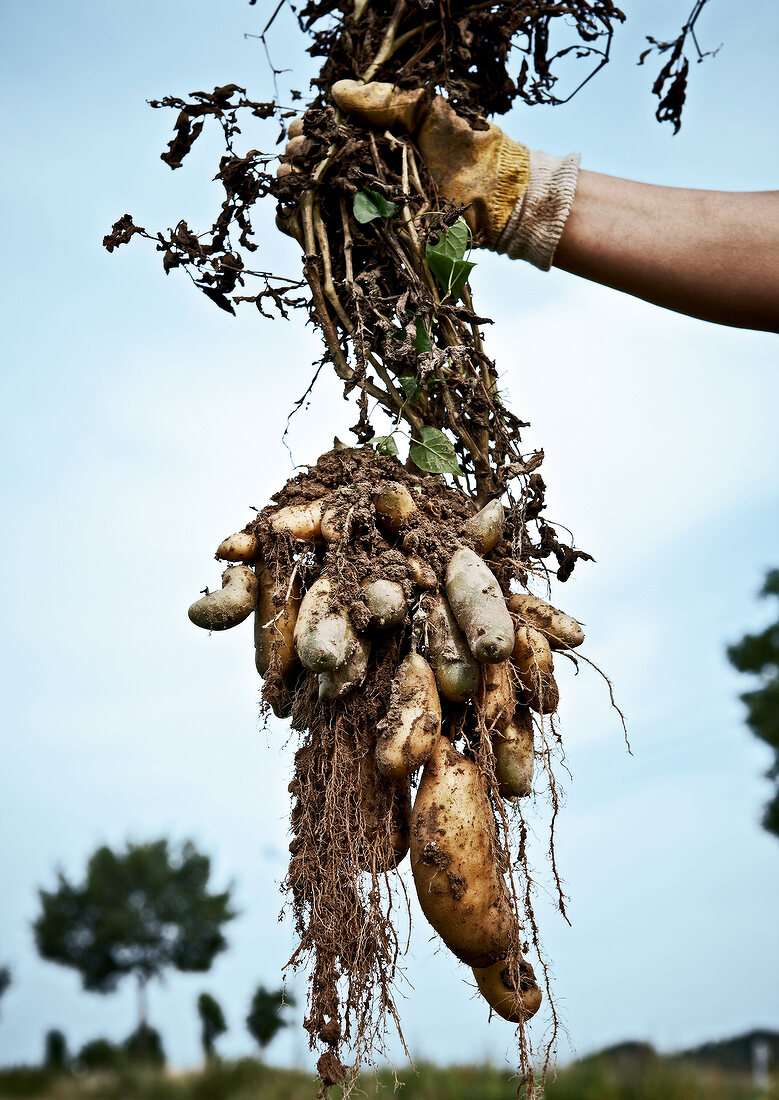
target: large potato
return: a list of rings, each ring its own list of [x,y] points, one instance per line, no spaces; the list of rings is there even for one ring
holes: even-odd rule
[[[328,672],[339,668],[347,662],[354,648],[356,636],[345,610],[333,602],[333,590],[329,578],[320,576],[308,590],[302,600],[294,632],[294,645],[304,666],[314,672]]]
[[[376,750],[377,765],[382,774],[395,778],[407,776],[427,761],[436,741],[440,738],[441,708],[433,672],[423,657],[412,653],[402,661],[393,680],[388,714],[381,724]]]
[[[446,699],[460,704],[473,696],[479,686],[480,678],[480,666],[470,652],[467,642],[454,617],[445,596],[436,596],[427,603],[428,626],[427,633],[427,649],[439,691]]]
[[[484,968],[472,968],[480,992],[494,1011],[503,1018],[513,1023],[518,1023],[529,1020],[538,1010],[542,1001],[542,994],[537,984],[532,966],[521,957],[516,965],[505,959]]]
[[[511,594],[506,603],[510,611],[520,616],[524,623],[537,629],[545,635],[553,649],[563,649],[574,648],[582,644],[584,637],[583,630],[577,621],[536,596],[528,593]]]
[[[514,643],[514,627],[498,582],[490,569],[474,551],[462,547],[452,555],[446,573],[446,594],[455,617],[466,637],[473,656],[482,663],[496,663],[504,661],[510,656]]]
[[[301,600],[301,585],[296,575],[280,613],[273,600],[275,583],[273,577],[263,562],[257,562],[254,568],[257,576],[259,589],[254,627],[255,661],[258,672],[264,678],[267,674],[274,655],[279,673],[284,677],[288,675],[297,660],[294,644],[294,632]]]
[[[532,717],[528,708],[521,706],[516,708],[512,721],[502,729],[495,732],[492,739],[495,773],[501,796],[505,798],[525,797],[531,793],[534,769],[534,734]]]
[[[211,631],[228,629],[241,623],[249,616],[256,606],[258,591],[258,581],[252,569],[245,565],[240,564],[227,567],[222,575],[222,589],[209,593],[191,605],[188,610],[188,616],[195,625]]]
[[[440,737],[423,771],[412,813],[411,826],[411,862],[418,897],[425,916],[454,954],[470,966],[485,967],[507,955],[517,929],[507,888],[499,867],[499,852],[493,811],[477,766],[459,753],[446,738]]]

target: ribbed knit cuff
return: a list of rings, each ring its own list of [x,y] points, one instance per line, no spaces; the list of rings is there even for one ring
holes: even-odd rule
[[[495,243],[494,250],[508,255],[513,259],[524,259],[542,270],[549,270],[575,195],[580,155],[571,154],[561,158],[537,151],[531,151],[529,180],[526,192],[518,202]]]

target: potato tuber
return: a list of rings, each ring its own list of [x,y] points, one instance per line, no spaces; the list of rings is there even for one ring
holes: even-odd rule
[[[278,672],[285,678],[298,660],[294,645],[294,632],[301,600],[301,585],[296,575],[293,580],[282,608],[278,609],[273,599],[275,586],[273,577],[264,563],[258,562],[254,566],[259,588],[254,627],[255,663],[260,676],[266,677],[274,655]]]
[[[466,548],[460,548],[453,555],[446,571],[446,594],[458,624],[464,632],[473,656],[482,663],[495,663],[504,661],[510,656],[514,643],[514,627],[498,582],[489,568],[475,552]]]
[[[502,960],[484,968],[472,968],[479,990],[492,1009],[503,1018],[515,1024],[530,1019],[538,1010],[542,1001],[542,995],[536,981],[533,969],[527,961],[521,958],[516,966],[508,960]]]
[[[357,636],[351,655],[344,664],[330,671],[320,672],[318,683],[318,700],[331,700],[343,697],[363,682],[366,673],[370,651],[370,644],[369,639]]]
[[[195,625],[208,630],[224,630],[235,626],[244,621],[254,609],[257,601],[258,589],[257,579],[252,569],[245,565],[235,565],[227,567],[222,575],[222,589],[209,593],[191,605],[188,611],[189,618]]]
[[[434,675],[427,661],[417,654],[411,653],[401,663],[393,680],[388,714],[379,727],[380,735],[377,741],[376,758],[379,770],[385,775],[396,778],[409,775],[427,761],[440,734],[441,708]]]
[[[219,560],[224,560],[232,562],[251,563],[257,558],[259,545],[256,535],[245,531],[240,531],[223,540],[216,551],[215,557]]]
[[[323,507],[321,499],[309,502],[288,505],[273,514],[270,521],[273,531],[278,534],[286,534],[298,539],[307,541],[321,537],[321,526]]]
[[[519,616],[523,622],[535,628],[543,633],[553,649],[563,649],[574,648],[582,644],[585,635],[579,623],[570,616],[558,610],[538,597],[528,593],[519,593],[510,595],[507,601],[508,609]]]
[[[371,617],[369,625],[373,628],[382,630],[398,626],[405,621],[407,609],[407,603],[403,587],[397,582],[381,578],[373,580],[366,580],[361,583],[362,596]]]
[[[487,504],[478,512],[467,520],[465,526],[465,533],[475,544],[475,548],[480,555],[488,554],[498,543],[502,537],[505,515],[503,506],[499,500],[495,499]]]
[[[302,599],[294,632],[294,644],[301,661],[307,669],[317,672],[326,672],[335,670],[345,664],[351,655],[355,644],[356,636],[345,609],[336,604],[334,610],[331,581],[326,577],[320,576],[308,590]]]
[[[534,768],[534,734],[532,717],[528,708],[523,705],[516,709],[512,721],[493,734],[492,742],[495,773],[500,795],[505,798],[525,797],[531,793]]]
[[[411,863],[419,901],[426,918],[457,957],[472,966],[484,967],[508,955],[515,929],[510,899],[498,862],[499,854],[494,815],[478,766],[458,752],[443,736],[438,741],[422,774],[411,817]]]
[[[428,622],[427,637],[427,650],[439,691],[446,699],[460,704],[473,696],[479,686],[480,676],[480,666],[470,652],[465,638],[457,623],[445,597],[437,596],[429,600],[427,607]]]

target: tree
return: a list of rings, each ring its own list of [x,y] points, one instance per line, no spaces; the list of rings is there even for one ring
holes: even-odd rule
[[[161,1068],[165,1065],[166,1060],[160,1032],[143,1021],[122,1044],[122,1049],[130,1062],[143,1063],[149,1066]]]
[[[221,1007],[214,997],[204,991],[198,996],[197,1009],[201,1023],[201,1041],[205,1059],[209,1062],[216,1057],[215,1040],[227,1030],[225,1018]]]
[[[124,851],[115,852],[103,845],[90,857],[84,881],[74,885],[59,871],[57,888],[51,892],[40,890],[41,913],[33,924],[37,948],[42,957],[78,971],[85,990],[106,994],[114,991],[124,976],[132,975],[137,982],[139,1027],[146,1024],[146,986],[170,967],[183,971],[207,972],[215,956],[227,947],[221,926],[236,915],[230,906],[230,888],[221,893],[209,893],[210,860],[187,841],[177,850],[170,850],[166,839],[144,844],[128,844]]]
[[[10,969],[7,965],[0,967],[0,1001],[10,987],[12,983],[12,974]]]
[[[759,634],[746,634],[741,641],[727,648],[727,658],[738,671],[758,677],[758,686],[740,696],[747,708],[746,722],[755,735],[773,748],[774,763],[765,775],[775,783],[774,795],[766,805],[762,819],[763,828],[779,837],[779,618]],[[779,568],[769,571],[759,595],[779,597]]]
[[[289,1023],[280,1016],[284,1007],[295,1007],[295,1001],[283,988],[270,992],[260,985],[254,994],[246,1021],[247,1028],[262,1050],[270,1043],[280,1029]]]
[[[65,1035],[58,1029],[50,1029],[46,1034],[44,1040],[44,1064],[46,1068],[56,1072],[63,1072],[69,1067],[69,1057]]]

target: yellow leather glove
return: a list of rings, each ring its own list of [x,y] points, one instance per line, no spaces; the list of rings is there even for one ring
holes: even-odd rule
[[[485,129],[473,130],[468,122],[457,115],[447,101],[438,95],[429,104],[424,102],[424,89],[397,89],[387,83],[340,80],[330,90],[340,110],[383,129],[405,129],[413,136],[441,196],[469,208],[463,214],[472,230],[490,249],[526,260],[548,271],[574,196],[579,158],[576,154],[561,159],[533,151],[509,138],[501,129],[488,122]],[[294,153],[292,141],[287,153]]]

